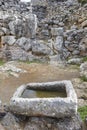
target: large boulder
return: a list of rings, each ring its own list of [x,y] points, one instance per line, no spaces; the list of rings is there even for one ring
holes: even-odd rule
[[[46,45],[47,44],[43,42],[45,41],[38,41],[32,45],[32,53],[35,55],[49,55],[51,53],[51,49]]]
[[[14,16],[17,18],[13,21],[9,22],[9,25],[8,23],[9,27],[9,28],[11,32],[11,34],[16,35],[18,37],[22,37],[35,38],[36,31],[37,25],[37,20],[36,15],[32,14],[27,14],[29,15],[23,16],[25,18],[22,19],[21,17],[20,19],[16,17],[18,16]]]
[[[16,45],[20,46],[22,48],[26,51],[32,50],[31,49],[31,40],[28,38],[23,37],[19,38],[16,42]]]

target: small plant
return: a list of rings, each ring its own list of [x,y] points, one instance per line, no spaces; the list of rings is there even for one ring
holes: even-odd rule
[[[2,60],[0,60],[0,66],[4,64],[4,61]]]
[[[77,1],[83,5],[87,3],[87,0],[79,0]]]
[[[87,82],[87,78],[84,74],[82,77],[81,75],[81,80],[85,82]]]
[[[82,61],[85,62],[87,61],[87,56],[83,58]]]
[[[82,120],[85,120],[85,118],[87,115],[87,106],[83,106],[85,107],[80,107],[78,110],[78,111],[80,114]]]

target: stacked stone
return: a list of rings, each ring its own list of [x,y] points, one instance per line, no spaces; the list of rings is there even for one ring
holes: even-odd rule
[[[10,0],[8,1],[2,0],[1,3],[1,7],[3,7],[0,12],[0,44],[2,50],[1,53],[1,55],[3,50],[4,55],[3,53],[2,58],[5,57],[7,57],[7,60],[11,59],[13,60],[17,59],[24,60],[28,59],[28,53],[31,49],[31,44],[33,40],[30,39],[35,39],[36,30],[37,26],[37,20],[36,15],[32,14],[32,12],[31,3],[29,2],[14,1]],[[14,52],[13,50],[14,48]],[[16,8],[17,7],[19,8]]]
[[[33,6],[33,14],[31,8],[31,3],[29,2],[30,3],[21,2],[17,0],[15,1],[11,0],[5,1],[7,0],[1,0],[0,3],[0,10],[1,8],[0,15],[0,41],[2,45],[5,40],[10,47],[10,51],[13,52],[17,50],[17,55],[19,54],[22,57],[19,56],[15,56],[12,59],[22,59],[23,56],[24,58],[23,59],[33,60],[36,59],[40,60],[47,59],[44,61],[46,61],[50,60],[50,56],[53,56],[58,58],[59,52],[61,52],[62,59],[73,58],[83,56],[87,56],[87,12],[87,6],[85,5],[84,7],[80,7],[76,0],[72,1],[73,0],[69,0],[62,2],[54,0],[54,3],[53,1],[45,0],[32,0]],[[63,27],[63,31],[62,35],[59,34],[53,38],[52,29],[58,29]],[[37,26],[37,19],[34,13],[37,15],[38,19],[38,29]],[[37,27],[37,31],[36,33],[36,29]],[[35,38],[37,39],[35,42]],[[16,54],[12,54],[12,56]]]
[[[45,39],[47,40],[52,39],[51,30],[51,28],[60,28],[60,27],[64,28],[64,37],[63,51],[63,55],[65,58],[66,59],[70,57],[74,57],[87,56],[87,47],[86,43],[87,39],[86,33],[87,33],[87,8],[86,4],[85,6],[80,8],[79,3],[75,0],[73,2],[69,0],[64,2],[59,2],[54,0],[54,2],[51,2],[51,5],[49,1],[43,3],[47,3],[42,5],[45,5],[42,7],[39,6],[39,8],[42,8],[42,12],[40,13],[39,18],[39,23],[37,35],[38,38]],[[37,10],[41,10],[37,8],[36,13],[37,15]],[[43,16],[44,9],[45,7],[45,12]],[[39,4],[37,4],[36,7],[38,7]],[[41,6],[41,3],[40,4]],[[35,8],[35,5],[34,6]],[[42,16],[44,17],[41,17]],[[52,49],[53,51],[53,48]]]
[[[1,0],[0,3],[0,9],[3,10],[9,10],[7,9],[17,11],[21,13],[24,12],[29,12],[30,10],[30,6],[31,6],[30,2],[25,3],[27,2],[22,2],[19,0]]]

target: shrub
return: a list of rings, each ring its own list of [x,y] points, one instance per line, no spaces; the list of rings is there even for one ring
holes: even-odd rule
[[[87,0],[78,0],[78,2],[82,4],[82,5],[87,3]]]

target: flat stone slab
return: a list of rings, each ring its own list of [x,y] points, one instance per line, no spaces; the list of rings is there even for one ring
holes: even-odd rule
[[[10,101],[10,108],[9,106],[10,111],[14,112],[15,113],[30,116],[43,116],[59,118],[70,117],[76,114],[77,112],[77,96],[75,92],[72,84],[71,81],[64,80],[64,81],[47,82],[45,83],[31,83],[24,85],[20,86],[14,94]],[[42,89],[44,92],[44,90],[59,91],[64,89],[66,92],[67,96],[63,98],[64,97],[58,97],[42,98],[22,98],[22,96],[23,92],[27,89]]]

